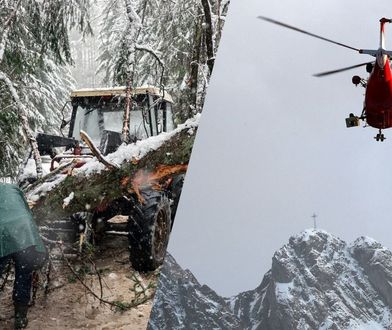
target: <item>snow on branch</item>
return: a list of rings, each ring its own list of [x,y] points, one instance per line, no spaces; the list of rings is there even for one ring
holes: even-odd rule
[[[128,18],[131,24],[135,24],[135,27],[141,27],[142,23],[141,19],[137,13],[136,12],[134,8],[131,0],[125,0],[126,10]]]
[[[33,185],[25,190],[27,199],[33,205],[32,212],[39,225],[52,221],[56,218],[62,218],[85,209],[92,210],[99,206],[119,198],[130,193],[129,188],[133,188],[126,184],[139,173],[147,171],[156,171],[161,165],[184,165],[188,164],[199,122],[200,114],[178,126],[174,131],[157,135],[128,145],[123,145],[115,152],[106,156],[109,161],[121,164],[121,167],[109,170],[100,162],[96,159],[89,160],[82,167],[73,169],[73,171],[59,172],[54,176],[42,178],[39,184]],[[69,195],[74,192],[72,200],[67,207],[63,209],[64,201]]]
[[[205,36],[207,55],[207,64],[211,75],[213,68],[215,59],[214,56],[214,42],[213,37],[214,33],[213,30],[212,17],[212,13],[211,6],[209,0],[201,0],[202,5],[204,13],[205,25],[205,29],[206,33]]]
[[[156,51],[151,48],[150,47],[138,44],[136,44],[135,48],[136,50],[148,52],[150,54],[154,57],[163,69],[165,68],[165,64],[164,63]]]
[[[43,174],[42,163],[40,155],[38,149],[38,145],[34,135],[30,127],[28,120],[28,115],[27,110],[24,105],[21,101],[19,96],[12,82],[8,76],[4,73],[0,71],[0,81],[3,81],[8,88],[9,92],[17,107],[19,116],[22,123],[23,129],[31,145],[36,165],[37,173],[38,178],[41,178]]]
[[[160,80],[161,85],[162,85],[163,77],[165,70],[165,65],[164,63],[156,51],[151,48],[147,46],[136,44],[135,49],[139,51],[144,51],[150,54],[154,57],[161,67],[162,69]]]

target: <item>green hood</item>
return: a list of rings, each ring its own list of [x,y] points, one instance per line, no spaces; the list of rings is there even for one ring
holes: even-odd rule
[[[36,250],[39,252],[45,253],[46,251],[36,225],[33,220],[32,214],[27,203],[22,191],[17,186],[10,184],[6,184],[0,183],[0,257],[4,257],[32,246],[35,246]]]

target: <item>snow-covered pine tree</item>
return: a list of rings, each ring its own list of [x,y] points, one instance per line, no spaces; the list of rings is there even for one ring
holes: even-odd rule
[[[62,117],[60,113],[72,83],[72,79],[64,65],[72,62],[68,35],[70,27],[89,33],[88,12],[89,0],[73,0],[67,1],[53,0],[49,1],[31,0],[1,0],[0,5],[0,141],[0,177],[16,178],[18,164],[25,153],[28,142],[33,145],[35,141],[34,137],[37,130],[54,131],[59,125]]]
[[[175,97],[178,119],[182,121],[201,110],[204,99],[204,93],[206,89],[220,37],[229,2],[228,0],[203,0],[209,3],[211,28],[207,30],[206,16],[201,0],[173,0],[169,1],[137,0],[127,0],[131,2],[141,20],[135,47],[136,51],[136,61],[133,86],[148,84],[158,86],[162,84]],[[126,85],[128,50],[127,39],[131,27],[126,14],[126,0],[114,0],[103,9],[103,19],[101,29],[101,50],[99,71],[105,73],[104,84],[109,85]],[[210,31],[211,36],[213,56],[207,54],[206,39],[206,30]],[[208,62],[212,65],[208,68]]]

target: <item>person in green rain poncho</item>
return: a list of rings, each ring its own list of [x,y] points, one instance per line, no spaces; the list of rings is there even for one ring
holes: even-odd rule
[[[15,310],[15,329],[21,329],[26,327],[28,322],[27,318],[28,304],[30,300],[31,293],[33,272],[42,267],[47,258],[47,252],[41,239],[36,225],[33,220],[32,214],[23,193],[17,186],[10,184],[0,183],[0,275],[3,273],[10,260],[13,260],[15,265],[15,278],[13,292],[13,299]]]

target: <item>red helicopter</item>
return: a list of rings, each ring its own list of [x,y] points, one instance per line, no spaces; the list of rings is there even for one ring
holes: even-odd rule
[[[354,50],[361,54],[365,54],[373,56],[377,59],[371,62],[367,62],[335,70],[315,74],[316,77],[321,77],[341,72],[363,66],[366,66],[366,71],[370,74],[367,80],[353,75],[352,82],[356,85],[360,85],[366,89],[365,95],[364,106],[360,116],[355,116],[352,112],[346,120],[346,127],[352,127],[359,126],[360,120],[364,120],[370,126],[379,129],[379,133],[374,138],[378,141],[385,141],[384,135],[381,130],[392,127],[392,74],[390,64],[390,59],[392,52],[385,49],[384,28],[385,23],[391,23],[392,19],[380,18],[380,41],[379,48],[375,50],[367,49],[360,49],[346,45],[300,29],[290,25],[262,16],[258,16],[258,18],[322,40],[350,49]]]

